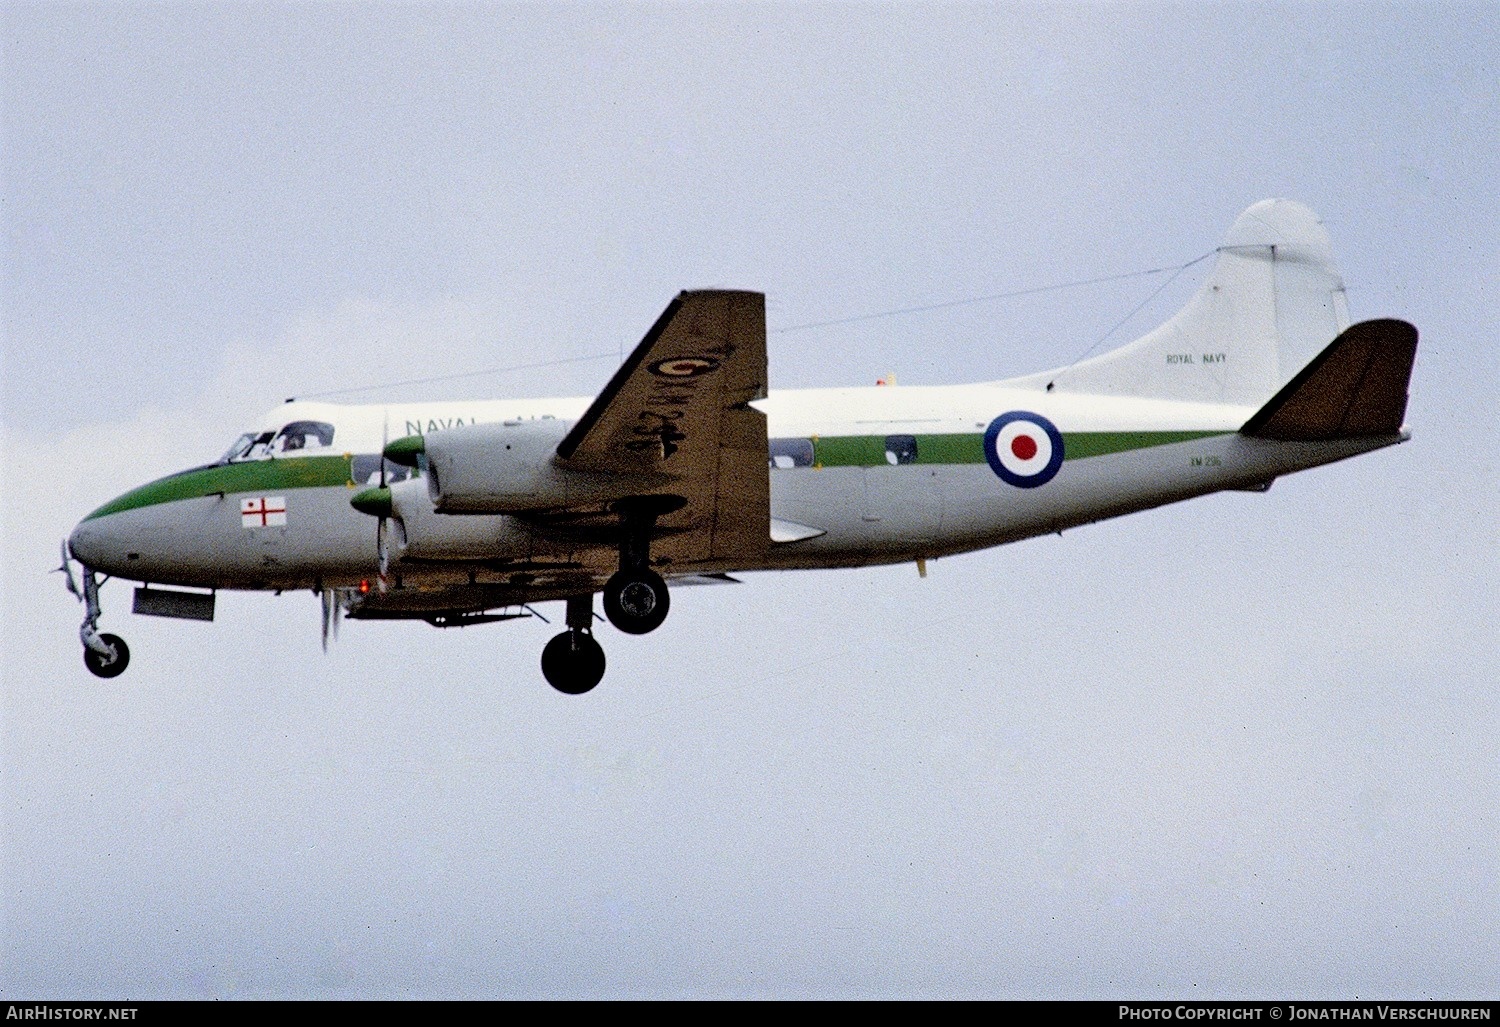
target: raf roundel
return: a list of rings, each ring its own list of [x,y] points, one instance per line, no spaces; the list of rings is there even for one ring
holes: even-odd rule
[[[1064,442],[1061,434],[1053,423],[1043,416],[1025,411],[1010,411],[995,418],[987,428],[984,438],[984,450],[986,458],[993,471],[1005,482],[1018,488],[1035,488],[1048,482],[1056,475],[1064,459]]]
[[[663,359],[649,365],[650,372],[661,377],[678,378],[696,377],[714,370],[720,365],[718,361],[711,358],[685,356]]]

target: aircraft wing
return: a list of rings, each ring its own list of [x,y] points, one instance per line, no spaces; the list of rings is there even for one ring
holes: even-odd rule
[[[770,537],[767,427],[764,415],[748,404],[766,396],[767,370],[764,295],[746,291],[702,290],[683,292],[672,301],[617,373],[556,448],[562,464],[587,471],[658,475],[664,483],[650,492],[669,498],[659,519],[652,554],[679,563],[730,559],[764,553]]]

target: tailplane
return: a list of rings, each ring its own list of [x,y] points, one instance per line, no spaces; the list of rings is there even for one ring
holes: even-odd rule
[[[1349,326],[1343,282],[1335,263],[1327,233],[1313,211],[1291,200],[1273,199],[1254,204],[1237,219],[1220,248],[1208,279],[1182,310],[1154,331],[1114,351],[1050,372],[1007,383],[1067,393],[1099,394],[1253,406],[1261,405]]]
[[[1243,435],[1281,441],[1326,441],[1398,434],[1402,429],[1418,338],[1416,327],[1399,320],[1378,320],[1358,323],[1343,332],[1264,406],[1240,429]]]

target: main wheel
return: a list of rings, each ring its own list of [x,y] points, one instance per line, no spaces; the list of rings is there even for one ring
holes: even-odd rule
[[[621,631],[632,634],[645,634],[662,625],[669,611],[670,599],[666,584],[660,576],[648,569],[641,569],[633,572],[619,571],[607,581],[603,594],[603,606],[608,620]]]
[[[606,661],[603,649],[590,633],[575,629],[571,629],[554,637],[544,648],[541,660],[542,671],[547,681],[560,692],[573,695],[586,693],[596,686],[604,676]]]
[[[98,677],[107,679],[116,677],[123,673],[128,665],[130,657],[130,651],[124,640],[115,634],[104,633],[99,636],[102,641],[115,649],[116,655],[112,661],[107,660],[88,647],[84,648],[83,656],[85,664],[89,671]]]

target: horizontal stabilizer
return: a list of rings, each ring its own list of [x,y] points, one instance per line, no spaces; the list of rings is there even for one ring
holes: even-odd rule
[[[1418,338],[1417,328],[1403,321],[1386,319],[1358,323],[1345,330],[1240,428],[1243,435],[1282,441],[1319,441],[1399,434],[1403,423]]]

